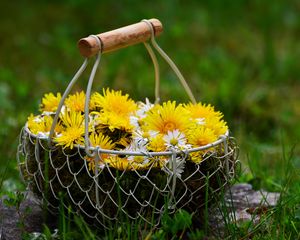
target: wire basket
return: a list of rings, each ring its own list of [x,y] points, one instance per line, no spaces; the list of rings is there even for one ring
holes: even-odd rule
[[[157,19],[152,19],[96,36],[92,35],[80,41],[79,46],[82,54],[87,57],[67,88],[58,106],[52,125],[49,136],[36,135],[30,132],[27,123],[21,131],[17,155],[21,174],[29,189],[41,197],[49,210],[57,212],[62,204],[67,210],[71,207],[74,212],[82,214],[92,224],[109,228],[112,222],[121,222],[125,220],[141,220],[153,227],[159,225],[162,214],[167,211],[170,215],[180,209],[184,209],[199,216],[208,194],[217,193],[227,185],[234,178],[237,163],[238,148],[234,140],[227,132],[216,141],[207,145],[183,151],[176,149],[163,152],[107,150],[90,146],[88,131],[90,94],[94,77],[100,61],[101,53],[143,41],[154,64],[156,85],[155,90],[156,102],[159,102],[159,70],[157,60],[153,51],[152,46],[167,61],[178,77],[192,102],[196,101],[183,77],[173,62],[157,44],[154,37],[162,31],[161,23]],[[85,69],[88,63],[88,58],[96,54],[96,59],[90,76],[86,92],[85,109],[85,145],[77,145],[72,149],[64,148],[53,143],[54,130],[65,99],[72,87]],[[122,171],[114,166],[122,163],[118,160],[108,163],[101,160],[104,155],[109,155],[118,159],[134,156],[144,156],[149,163],[147,169],[141,169],[136,165],[130,164]],[[202,159],[199,164],[186,160],[194,153],[198,154]],[[87,159],[92,159],[95,164],[95,171],[90,170]],[[169,159],[167,164],[161,166],[158,160],[163,157]],[[146,40],[151,36],[151,46]],[[117,37],[112,40],[113,32]]]

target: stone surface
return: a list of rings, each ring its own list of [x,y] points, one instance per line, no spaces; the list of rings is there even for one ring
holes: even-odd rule
[[[43,212],[39,200],[30,192],[24,192],[26,198],[22,202],[20,206],[19,213],[15,206],[8,206],[4,202],[7,197],[3,197],[0,200],[0,239],[11,240],[15,240],[22,239],[22,228],[27,232],[42,232],[44,220],[43,216]],[[24,228],[19,226],[24,222]]]
[[[209,222],[213,233],[220,235],[225,234],[225,224],[236,224],[238,227],[244,223],[251,221],[254,225],[259,223],[262,215],[269,209],[276,206],[278,200],[280,196],[280,193],[267,192],[263,190],[255,191],[250,184],[236,184],[231,187],[224,195],[224,200],[217,205],[211,207],[209,216],[210,216]],[[225,220],[223,212],[227,212]]]
[[[268,209],[275,206],[279,198],[279,193],[272,193],[261,190],[262,191],[255,191],[250,184],[235,184],[224,194],[224,200],[210,208],[209,221],[212,233],[219,236],[225,233],[225,222],[221,209],[222,209],[227,211],[227,223],[235,223],[238,225],[248,221],[252,221],[255,224],[259,222],[262,214]],[[4,203],[5,196],[0,201],[0,240],[4,239],[7,240],[16,240],[21,239],[22,230],[19,226],[20,221],[24,223],[24,230],[27,232],[36,232],[37,234],[43,231],[43,227],[44,219],[40,201],[30,192],[25,192],[25,198],[21,204],[19,214],[17,211],[15,206],[7,207]],[[56,224],[53,217],[47,224],[50,228],[54,229]],[[29,212],[25,211],[30,208]]]

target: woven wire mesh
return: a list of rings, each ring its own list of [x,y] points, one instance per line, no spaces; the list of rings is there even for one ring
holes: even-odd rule
[[[199,213],[205,203],[205,195],[209,186],[211,194],[216,193],[225,187],[235,175],[237,160],[238,148],[233,138],[227,137],[214,146],[204,151],[199,152],[202,156],[202,160],[198,165],[188,160],[189,153],[174,154],[177,165],[181,166],[182,172],[175,173],[170,159],[169,164],[165,164],[162,168],[158,167],[159,156],[151,156],[151,153],[143,153],[150,163],[147,169],[142,170],[135,166],[131,166],[126,170],[122,171],[115,169],[117,163],[102,163],[97,172],[92,171],[88,163],[91,157],[87,156],[82,146],[77,146],[71,150],[60,147],[50,147],[47,140],[31,134],[26,127],[21,131],[18,149],[18,159],[21,173],[30,190],[41,196],[48,209],[53,212],[59,211],[60,203],[69,210],[71,205],[74,212],[83,214],[89,223],[108,228],[112,222],[121,222],[125,218],[131,220],[142,220],[154,227],[160,223],[161,215],[167,210],[170,215],[180,209],[185,209],[190,212]],[[92,160],[101,161],[101,153],[96,150],[94,151],[99,157]],[[126,159],[130,155],[120,155],[121,159]]]

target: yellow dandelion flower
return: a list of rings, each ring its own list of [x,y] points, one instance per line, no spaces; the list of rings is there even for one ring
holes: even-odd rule
[[[144,120],[145,124],[144,128],[147,130],[152,130],[157,131],[163,134],[167,134],[169,130],[170,131],[177,130],[184,132],[188,129],[190,125],[190,121],[184,109],[181,105],[176,106],[176,102],[174,100],[173,102],[169,101],[164,103],[162,104],[164,105],[158,105],[153,107],[148,113]]]
[[[33,114],[31,114],[28,118],[27,125],[29,130],[34,134],[41,134],[45,136],[47,136],[49,133],[52,125],[53,119],[52,117],[47,115],[43,116],[33,116]],[[62,130],[62,126],[58,123],[55,128],[55,132],[59,134]]]
[[[150,161],[149,163],[144,163],[140,161],[144,161],[144,157],[134,156],[134,160],[130,160],[126,158],[122,158],[118,156],[112,156],[106,159],[105,158],[105,162],[110,165],[109,166],[121,171],[144,170],[150,165]]]
[[[90,100],[89,109],[92,111],[100,110],[100,103],[101,95],[97,92],[96,92],[92,94]]]
[[[58,146],[60,145],[64,147],[62,148],[66,148],[68,147],[73,150],[74,144],[82,144],[84,143],[84,139],[83,136],[84,132],[83,128],[71,127],[62,132],[62,134],[55,138],[55,142],[56,140]]]
[[[106,159],[105,158],[105,162],[109,164],[109,166],[121,171],[123,171],[130,170],[131,168],[130,163],[127,158],[121,158],[118,156],[112,156],[110,157]]]
[[[227,123],[223,120],[217,119],[219,118],[212,117],[207,119],[206,120],[204,126],[212,130],[216,136],[224,135],[228,130],[228,128]]]
[[[64,127],[65,127],[61,134],[57,136],[57,137],[53,139],[56,141],[56,145],[63,146],[63,148],[70,147],[68,148],[73,149],[75,143],[76,144],[83,144],[84,142],[84,124],[83,126],[84,117],[78,112],[67,112],[66,114],[62,114],[60,118]]]
[[[61,113],[60,115],[60,119],[62,123],[62,125],[66,128],[75,126],[80,127],[82,126],[83,128],[84,116],[79,112],[69,111],[71,112]]]
[[[217,136],[214,133],[214,131],[210,129],[203,126],[198,126],[198,127],[190,131],[190,132],[188,135],[188,140],[190,144],[192,144],[193,147],[197,147],[204,146],[211,143],[215,142],[217,140]],[[205,150],[203,151],[199,151],[190,153],[191,159],[193,162],[197,164],[201,162],[203,158],[203,155],[209,150]]]
[[[103,112],[97,116],[95,120],[99,124],[103,126],[101,127],[108,127],[112,132],[116,129],[125,130],[123,131],[131,132],[133,128],[134,127],[130,124],[130,120],[129,116],[127,116],[119,115],[113,112]]]
[[[108,112],[113,112],[119,115],[128,115],[136,110],[137,106],[135,102],[131,99],[130,99],[128,94],[122,95],[122,91],[117,91],[106,89],[107,90],[103,90],[103,96],[99,94],[95,94],[93,97],[93,102],[94,106],[96,106],[100,107],[103,111]]]
[[[206,145],[214,142],[217,140],[217,136],[215,135],[214,131],[210,129],[203,126],[199,126],[196,128],[191,130],[187,136],[188,142],[194,147],[198,147]]]
[[[120,138],[116,143],[117,144],[119,148],[123,149],[123,147],[125,148],[130,144],[131,138],[128,137],[128,136],[124,136]]]
[[[96,162],[94,157],[85,156],[84,158],[87,162],[88,166],[88,170],[91,171],[95,172],[95,170]],[[107,154],[101,154],[100,159],[98,161],[98,169],[103,169],[105,166],[105,159],[108,159],[109,157],[109,155]]]
[[[192,118],[197,119],[209,118],[214,117],[219,119],[223,117],[223,114],[219,111],[215,111],[213,105],[212,107],[209,103],[208,105],[200,103],[195,104],[189,103],[191,104],[184,105],[184,107],[190,115]]]
[[[106,136],[101,133],[97,134],[98,133],[91,133],[91,134],[89,137],[90,142],[91,146],[95,147],[98,146],[102,149],[106,149],[110,150],[114,148],[115,146],[115,145],[108,136]],[[91,170],[95,171],[95,158],[86,156],[85,158],[88,162],[89,169],[91,172]],[[109,158],[111,156],[108,154],[103,154],[103,152],[100,156],[100,161],[98,164],[102,166],[104,166],[104,163],[105,159]]]
[[[159,135],[154,136],[156,137],[150,138],[149,144],[148,142],[147,149],[150,151],[157,152],[161,152],[166,150],[166,147],[165,142],[163,138],[163,135],[161,134],[157,134]]]
[[[133,163],[140,164],[144,164],[142,163],[146,162],[147,157],[145,156],[131,156],[127,159],[133,162]]]
[[[94,158],[86,156],[84,158],[87,162],[88,166],[88,170],[91,171],[95,172],[95,162]]]
[[[52,93],[48,93],[47,95],[46,93],[42,99],[42,103],[40,105],[40,111],[43,112],[43,111],[50,112],[54,112],[56,111],[58,106],[61,99],[61,94],[59,93],[58,92],[56,96]]]
[[[52,126],[53,120],[54,119],[50,116],[44,116],[43,118],[44,122],[45,132],[50,132]],[[63,128],[60,123],[57,123],[55,127],[54,131],[56,134],[61,133],[61,132],[63,129]]]
[[[67,99],[65,101],[65,106],[72,111],[81,112],[85,111],[84,110],[85,98],[85,94],[82,90],[79,94],[79,91],[72,95],[69,95]]]
[[[115,145],[109,137],[104,135],[101,133],[91,133],[89,137],[90,142],[91,146],[95,147],[98,146],[102,149],[106,149],[110,150],[114,148],[115,146]]]
[[[196,151],[198,152],[194,152],[190,153],[190,160],[195,163],[198,164],[203,160],[203,156],[205,153],[205,151]]]
[[[31,133],[36,134],[38,134],[40,132],[44,132],[44,127],[45,129],[44,125],[43,120],[40,116],[34,116],[32,113],[28,118],[27,123],[28,129],[29,129]]]

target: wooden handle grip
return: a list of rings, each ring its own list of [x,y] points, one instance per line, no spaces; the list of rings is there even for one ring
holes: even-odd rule
[[[117,29],[107,32],[102,33],[95,35],[101,40],[102,48],[102,53],[108,52],[112,51],[135,44],[148,40],[151,36],[151,30],[146,22],[140,22],[135,24],[130,25]],[[94,37],[88,36],[90,37],[83,38],[78,41],[78,47],[80,52],[82,56],[86,57],[90,57],[96,54],[100,51],[99,45],[97,41]],[[152,24],[154,31],[154,35],[157,36],[164,30],[160,21],[156,19],[147,20]]]

